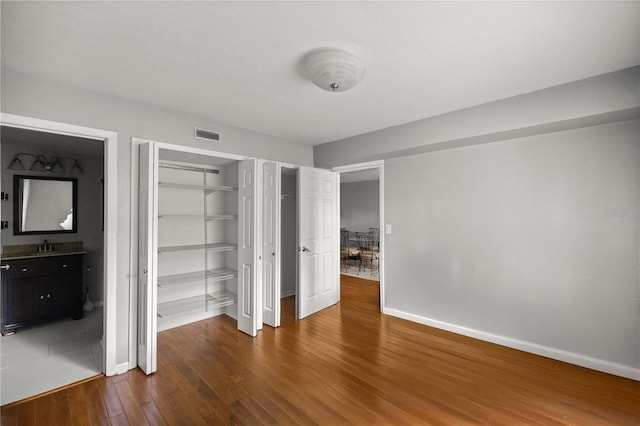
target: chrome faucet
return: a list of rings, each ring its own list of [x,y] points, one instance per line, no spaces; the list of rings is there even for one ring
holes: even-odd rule
[[[45,239],[43,244],[38,246],[38,251],[41,252],[45,252],[52,251],[52,244],[49,244],[47,240]]]

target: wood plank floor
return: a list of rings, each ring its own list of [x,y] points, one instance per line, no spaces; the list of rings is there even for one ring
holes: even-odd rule
[[[158,372],[148,377],[138,369],[110,378],[103,377],[25,402],[2,408],[2,425],[113,425],[314,424],[439,424],[452,425],[475,424],[517,425],[522,424],[640,425],[640,383],[567,364],[382,315],[378,311],[378,282],[343,276],[341,303],[302,321],[294,321],[293,299],[284,299],[282,328],[274,329],[266,327],[255,340],[235,330],[235,321],[223,316],[163,332],[158,335],[159,354]]]

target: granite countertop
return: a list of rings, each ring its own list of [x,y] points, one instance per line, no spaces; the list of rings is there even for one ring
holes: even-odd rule
[[[12,260],[57,256],[75,255],[82,254],[87,254],[83,247],[83,241],[76,242],[51,243],[51,251],[39,251],[40,245],[38,244],[15,245],[9,246],[3,246],[2,260]]]
[[[84,254],[88,253],[83,250],[81,251],[75,251],[71,252],[63,251],[38,252],[32,253],[19,253],[7,255],[3,254],[2,256],[2,260],[13,260],[35,258],[71,255]]]

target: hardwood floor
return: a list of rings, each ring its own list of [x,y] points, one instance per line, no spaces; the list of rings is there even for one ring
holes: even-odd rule
[[[36,399],[2,408],[2,426],[12,425],[167,424],[209,425],[216,424],[452,424],[569,424],[584,425],[621,424],[638,425],[640,421],[640,383],[476,340],[380,314],[378,310],[378,282],[343,276],[341,303],[302,321],[294,321],[293,298],[284,299],[282,325],[278,330],[266,327],[255,340],[237,331],[235,321],[223,316],[162,332],[158,336],[159,353],[157,373],[148,377],[138,369],[110,378],[101,377]]]

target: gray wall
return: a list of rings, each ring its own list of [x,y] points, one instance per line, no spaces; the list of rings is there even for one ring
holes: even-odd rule
[[[8,220],[10,228],[2,231],[2,245],[40,244],[45,239],[53,243],[75,241],[83,241],[87,253],[84,258],[85,269],[83,278],[85,287],[89,287],[90,298],[95,302],[103,301],[103,257],[102,206],[102,192],[103,162],[101,157],[79,155],[73,154],[83,169],[84,173],[78,176],[45,172],[19,171],[6,169],[16,153],[21,152],[40,154],[50,157],[54,155],[59,156],[63,153],[50,151],[45,146],[39,147],[37,151],[31,148],[25,148],[18,144],[2,141],[1,187],[2,191],[10,195],[9,201],[2,206],[2,216],[4,220]],[[15,174],[39,176],[75,177],[78,181],[78,232],[70,234],[13,235],[13,178]],[[30,164],[27,159],[25,166],[29,168]]]
[[[297,184],[295,175],[287,175],[283,174],[281,180],[281,194],[288,196],[281,200],[281,296],[284,297],[292,295],[296,293],[296,280],[297,240],[296,236],[297,228],[297,213],[296,192]]]
[[[341,183],[340,188],[340,226],[352,231],[367,232],[370,227],[378,228],[380,223],[379,186],[379,181],[369,181],[345,183]]]
[[[634,121],[531,137],[392,160],[385,163],[385,221],[393,225],[393,234],[387,236],[385,250],[386,307],[455,325],[567,351],[628,366],[639,366],[638,267],[639,122]],[[620,217],[607,214],[611,211],[628,210],[636,214]]]
[[[130,276],[131,201],[130,196],[131,174],[131,138],[136,137],[231,153],[304,165],[313,165],[313,152],[310,146],[236,127],[223,125],[212,120],[154,106],[55,83],[28,75],[3,67],[1,84],[2,100],[2,112],[27,116],[118,132],[117,165],[118,172],[117,189],[118,205],[116,234],[117,238],[117,282],[116,364],[128,363],[129,347],[129,301],[130,287],[136,283]],[[201,127],[221,132],[221,143],[212,143],[193,139],[193,126]]]
[[[633,118],[639,116],[638,83],[640,76],[640,66],[623,70],[473,107],[414,122],[321,145],[314,146],[314,166],[327,168],[360,162],[412,155],[500,140],[506,140],[539,134],[595,125],[613,121]]]
[[[401,316],[532,350],[610,371],[637,376],[640,367],[639,262],[640,125],[638,119],[640,74],[637,67],[413,123],[315,147],[316,166],[335,166],[385,157],[385,221],[393,226],[393,233],[385,238],[385,307]]]

